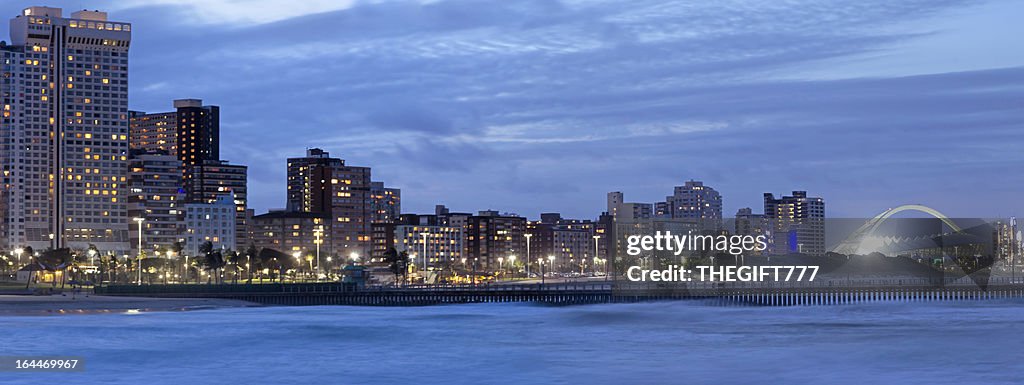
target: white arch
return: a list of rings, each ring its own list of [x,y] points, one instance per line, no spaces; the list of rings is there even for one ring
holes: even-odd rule
[[[948,225],[954,232],[958,233],[962,232],[962,229],[942,213],[930,207],[918,204],[906,204],[894,208],[890,208],[886,210],[867,222],[849,237],[833,249],[833,253],[848,254],[856,253],[863,239],[874,234],[878,227],[890,217],[901,212],[908,211],[916,211],[928,214]]]

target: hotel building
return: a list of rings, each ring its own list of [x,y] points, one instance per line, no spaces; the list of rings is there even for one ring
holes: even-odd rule
[[[4,247],[32,246],[37,249],[68,247],[83,250],[94,244],[101,252],[127,253],[129,249],[129,230],[127,173],[128,159],[128,55],[131,42],[131,24],[109,20],[105,11],[78,11],[65,18],[60,8],[30,7],[10,21],[11,44],[0,47],[3,57],[2,71],[3,119],[0,123],[0,137],[4,138],[0,152],[0,164],[3,168],[3,189],[0,193],[0,205]]]

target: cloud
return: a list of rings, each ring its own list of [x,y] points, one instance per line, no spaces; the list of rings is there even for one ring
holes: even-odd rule
[[[163,6],[172,6],[180,9],[180,21],[184,24],[230,24],[243,25],[260,24],[284,20],[309,14],[341,10],[351,7],[355,0],[313,0],[291,1],[266,0],[122,0],[115,5],[114,11],[119,10],[142,7]]]
[[[760,193],[805,190],[826,197],[829,215],[872,216],[877,202],[923,202],[955,215],[981,216],[1021,209],[1008,191],[1019,191],[1024,178],[1000,171],[1024,167],[1024,157],[1007,144],[1024,140],[1018,101],[1024,96],[1024,59],[1010,42],[1023,28],[1004,20],[1019,4],[1002,1],[919,0],[850,2],[825,0],[684,2],[667,0],[509,1],[494,0],[249,2],[160,0],[119,2],[110,17],[134,22],[130,107],[150,111],[166,110],[174,97],[197,97],[222,107],[224,157],[249,164],[253,186],[283,185],[284,159],[317,145],[356,165],[372,166],[375,178],[401,188],[407,212],[424,212],[441,202],[469,210],[492,208],[532,215],[542,211],[561,211],[570,216],[594,217],[602,210],[605,191],[624,190],[632,200],[660,200],[685,179],[701,179],[724,193],[727,214],[743,206],[759,207]],[[284,189],[259,189],[250,198],[256,209],[282,206]],[[996,19],[1002,30],[978,27]],[[911,53],[931,64],[905,59]],[[975,45],[993,53],[991,61]]]

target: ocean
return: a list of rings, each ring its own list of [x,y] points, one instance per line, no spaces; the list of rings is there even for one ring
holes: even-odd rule
[[[783,307],[722,307],[690,301],[557,307],[525,304],[476,304],[420,307],[265,307],[129,314],[0,317],[2,356],[64,355],[85,357],[85,371],[61,373],[0,373],[0,383],[133,384],[415,384],[620,384],[749,383],[948,384],[1024,383],[1024,300],[994,300],[990,301],[911,303],[902,302],[833,306]]]

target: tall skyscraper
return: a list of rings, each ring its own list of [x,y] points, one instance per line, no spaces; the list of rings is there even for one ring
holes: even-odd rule
[[[821,255],[825,254],[824,201],[819,197],[808,197],[806,191],[793,191],[792,196],[784,196],[776,199],[771,193],[764,193],[764,214],[772,230],[772,237],[771,252],[776,254],[799,253],[814,255]]]
[[[108,20],[106,12],[78,11],[65,18],[60,8],[30,7],[10,21],[11,45],[3,47],[3,121],[0,125],[0,136],[4,141],[0,158],[3,169],[2,214],[6,247],[29,245],[38,249],[66,247],[85,249],[91,244],[104,252],[129,252],[129,219],[127,210],[128,102],[128,56],[131,39],[131,24]]]
[[[194,195],[199,191],[195,186],[197,177],[194,173],[198,167],[209,161],[220,161],[219,140],[219,106],[203,106],[202,100],[196,99],[180,99],[173,102],[176,112],[177,125],[176,130],[177,155],[182,164],[184,174],[183,178],[189,201],[197,201],[203,198]]]

